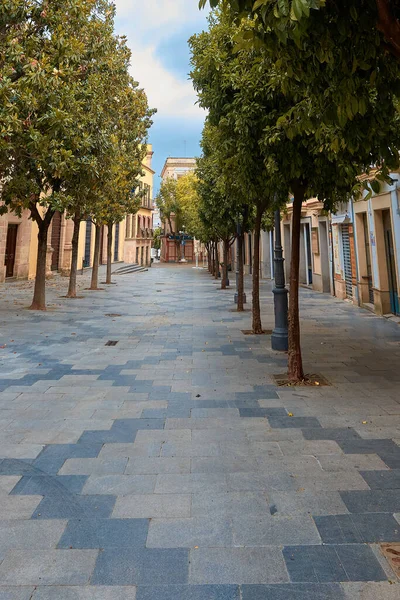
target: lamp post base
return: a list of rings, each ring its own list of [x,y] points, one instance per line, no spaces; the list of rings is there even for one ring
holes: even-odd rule
[[[288,290],[285,288],[273,288],[274,299],[275,319],[276,325],[271,336],[271,346],[273,350],[284,352],[288,351],[288,331],[287,322],[288,300]]]
[[[234,303],[237,304],[238,304],[238,294],[239,293],[235,292],[234,299]],[[243,303],[245,304],[247,302],[246,295],[247,294],[243,293]]]

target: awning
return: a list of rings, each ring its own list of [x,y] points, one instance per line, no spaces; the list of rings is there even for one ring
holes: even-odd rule
[[[336,215],[331,215],[331,218],[332,224],[351,223],[351,217],[347,214],[338,214]]]

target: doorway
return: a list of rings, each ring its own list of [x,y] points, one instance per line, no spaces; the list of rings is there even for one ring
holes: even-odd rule
[[[92,232],[92,223],[91,219],[87,219],[86,223],[85,242],[84,267],[90,267],[91,244]]]
[[[396,315],[400,315],[400,309],[397,285],[397,281],[395,257],[391,224],[391,219],[390,210],[382,210],[382,217],[384,232],[386,257],[388,276],[390,303],[391,312]]]
[[[365,252],[365,256],[367,275],[366,275],[368,286],[368,299],[370,304],[374,304],[373,280],[372,275],[371,256],[370,241],[370,237],[369,233],[367,212],[362,213],[363,224],[364,240]]]
[[[51,234],[51,245],[53,249],[51,264],[51,270],[56,272],[59,268],[60,249],[61,233],[61,213],[58,211],[56,211],[53,216]]]
[[[330,280],[329,251],[328,246],[328,238],[327,221],[319,221],[319,239],[321,263],[322,285],[322,291],[325,293],[330,293],[331,289]]]
[[[117,262],[119,257],[119,237],[120,223],[118,222],[115,227],[115,232],[114,251],[114,261]]]
[[[18,226],[17,224],[9,224],[8,226],[6,244],[5,260],[6,274],[6,278],[10,278],[14,276],[14,272],[15,258]]]

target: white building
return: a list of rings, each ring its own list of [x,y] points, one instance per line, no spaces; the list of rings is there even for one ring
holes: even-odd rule
[[[178,179],[196,168],[196,158],[184,158],[168,157],[165,162],[164,166],[161,173],[161,177],[163,181],[169,178]]]

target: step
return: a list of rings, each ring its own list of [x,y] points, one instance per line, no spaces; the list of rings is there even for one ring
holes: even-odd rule
[[[148,270],[148,268],[137,264],[129,264],[119,268],[112,273],[114,274],[121,275],[136,272],[143,272]]]

